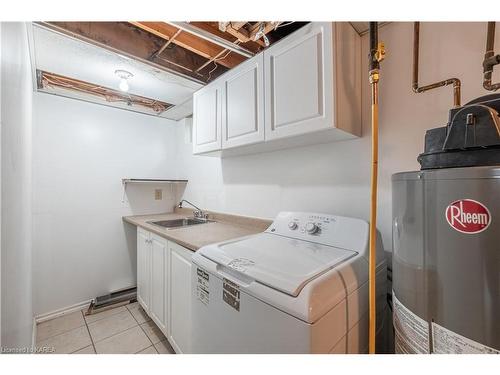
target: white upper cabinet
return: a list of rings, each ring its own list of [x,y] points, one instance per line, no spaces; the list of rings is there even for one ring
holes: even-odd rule
[[[222,96],[222,91],[223,85],[217,80],[195,93],[193,97],[193,151],[195,154],[209,152],[221,149],[221,142]]]
[[[333,128],[341,130],[339,139],[343,138],[343,132],[359,135],[361,126],[360,113],[360,77],[361,71],[359,61],[361,49],[360,38],[349,23],[325,23],[313,22],[296,31],[293,35],[268,48],[264,53],[265,76],[265,95],[266,99],[265,108],[266,140],[291,137]],[[345,123],[337,114],[344,111],[357,113],[348,117],[355,123]],[[345,98],[352,104],[344,103]],[[350,54],[349,58],[345,58],[344,54]]]
[[[264,89],[263,66],[264,59],[262,54],[261,54],[239,65],[224,76],[224,84],[222,108],[222,148],[225,149],[264,141]]]
[[[333,72],[331,68],[332,64],[332,29],[330,23],[312,23],[305,26],[295,33],[293,38],[284,40],[269,48],[264,53],[266,72],[266,138],[270,140],[302,134],[330,127],[332,122],[332,106],[327,104],[332,102],[332,80]]]
[[[361,38],[348,22],[330,23],[312,22],[279,41],[264,51],[226,73],[194,95],[194,153],[225,155],[269,151],[283,148],[348,139],[361,135]]]

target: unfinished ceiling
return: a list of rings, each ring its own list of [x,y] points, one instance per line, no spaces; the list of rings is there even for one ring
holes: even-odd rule
[[[45,22],[44,24],[59,31],[129,56],[165,69],[200,83],[207,83],[234,67],[305,24],[304,22],[262,21],[214,22],[166,22],[133,21],[129,22]]]
[[[192,94],[199,88],[302,26],[306,22],[258,21],[195,22],[171,22],[132,21],[128,22],[45,22],[35,23],[33,28],[34,62],[37,73],[39,91],[65,96],[173,119],[179,119],[192,113]],[[130,92],[120,92],[117,72],[124,72],[131,77],[126,79]]]
[[[150,65],[129,57],[46,28],[40,25],[34,25],[33,30],[32,52],[34,68],[39,71],[38,78],[38,91],[84,100],[148,114],[175,119],[181,116],[189,115],[191,110],[189,105],[185,106],[185,102],[190,102],[193,93],[200,88],[202,84]],[[120,80],[115,73],[116,69],[130,72],[134,75],[128,80],[130,88],[127,93],[118,91]],[[183,104],[184,112],[174,111],[175,107]],[[49,79],[44,81],[40,76],[44,73]],[[103,96],[103,88],[107,93]]]

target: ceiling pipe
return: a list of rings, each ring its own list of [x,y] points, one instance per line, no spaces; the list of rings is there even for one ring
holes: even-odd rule
[[[369,240],[369,342],[369,354],[375,354],[376,350],[375,340],[376,334],[376,270],[377,214],[378,160],[378,84],[380,76],[380,62],[385,58],[385,51],[383,43],[379,43],[378,38],[378,22],[370,22],[369,29],[370,52],[369,55],[369,80],[371,88],[371,116],[372,142],[371,165],[371,184],[370,207]]]
[[[449,85],[453,85],[454,107],[461,107],[461,81],[457,78],[452,78],[448,79],[424,86],[419,87],[418,79],[419,75],[419,36],[420,22],[414,22],[414,34],[413,57],[413,76],[412,89],[414,93],[421,93],[437,88]]]
[[[184,31],[203,39],[239,54],[245,57],[250,58],[256,54],[241,46],[227,40],[211,33],[205,30],[201,29],[186,22],[178,22],[164,21],[164,22]]]
[[[500,87],[500,83],[492,84],[492,79],[493,67],[498,64],[500,64],[500,55],[495,55],[494,52],[495,28],[495,22],[488,22],[487,30],[487,34],[486,49],[484,58],[483,63],[483,86],[486,90],[493,91],[497,91]]]

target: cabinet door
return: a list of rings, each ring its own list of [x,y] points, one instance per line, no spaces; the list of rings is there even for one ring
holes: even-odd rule
[[[221,103],[222,95],[221,91],[222,85],[219,81],[211,84],[197,91],[193,96],[193,153],[201,153],[219,150],[221,149],[221,113],[222,107]]]
[[[265,81],[265,108],[266,140],[284,138],[325,129],[333,126],[332,110],[333,106],[333,71],[332,46],[332,23],[313,22],[301,28],[291,35],[264,51]]]
[[[151,261],[150,257],[151,253],[150,233],[138,227],[137,234],[137,297],[138,301],[146,312],[149,314],[150,308],[150,295],[151,273],[150,269]]]
[[[165,259],[167,256],[168,247],[167,246],[168,241],[154,234],[151,234],[151,291],[150,314],[152,319],[163,332],[166,328],[166,313],[165,308],[166,286],[166,270],[165,266],[166,264]]]
[[[191,319],[191,264],[192,251],[169,241],[169,294],[170,298],[169,305],[169,340],[174,349],[179,353],[190,353]]]
[[[222,148],[225,149],[238,146],[251,144],[264,141],[264,89],[263,66],[264,58],[262,53],[241,64],[224,76],[224,89],[222,93]]]

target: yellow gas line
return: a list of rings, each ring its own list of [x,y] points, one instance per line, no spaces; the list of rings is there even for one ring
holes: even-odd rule
[[[383,43],[378,43],[376,51],[372,58],[376,60],[376,67],[369,70],[369,80],[371,87],[371,121],[372,133],[371,174],[370,218],[369,237],[369,354],[375,354],[376,350],[376,262],[377,222],[377,194],[378,160],[378,83],[380,78],[378,64],[384,58],[385,52]]]
[[[376,290],[375,286],[376,274],[376,230],[377,208],[377,184],[378,162],[378,73],[376,73],[377,78],[371,84],[371,88],[372,102],[371,107],[372,113],[371,117],[372,131],[372,147],[371,182],[370,215],[369,252],[369,353],[374,355],[375,351],[376,319]]]

